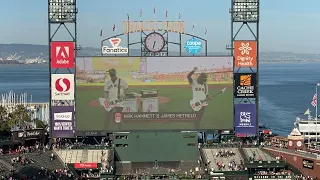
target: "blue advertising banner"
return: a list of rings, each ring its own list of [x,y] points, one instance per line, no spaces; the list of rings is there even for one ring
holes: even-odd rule
[[[193,55],[200,53],[203,47],[202,42],[198,39],[194,38],[190,38],[192,39],[187,40],[185,44],[185,48],[187,52]]]
[[[52,106],[51,109],[51,119],[52,137],[55,138],[69,138],[74,137],[74,127],[75,123],[74,112],[74,106]]]
[[[256,136],[257,132],[256,105],[254,104],[235,104],[235,117],[234,115],[235,121],[234,119],[235,127],[235,135],[238,137],[252,137]]]

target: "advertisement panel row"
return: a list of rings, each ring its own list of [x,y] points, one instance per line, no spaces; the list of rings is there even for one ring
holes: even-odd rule
[[[234,107],[235,112],[234,115],[234,121],[235,135],[238,137],[252,137],[256,136],[258,129],[257,116],[256,109],[257,103],[254,103],[257,96],[257,78],[256,73],[235,73],[234,76],[235,79],[234,84],[234,98],[237,99],[245,99],[250,100],[250,103],[243,103],[246,101],[241,101],[242,103],[235,102]]]
[[[76,132],[119,131],[142,130],[180,130],[233,129],[233,68],[232,63],[233,57],[227,57],[80,57],[76,59],[76,110],[77,114],[76,123]]]
[[[75,117],[75,108],[74,104],[75,96],[74,98],[75,92],[75,83],[74,74],[51,74],[51,127],[52,137],[57,138],[69,138],[74,137]]]

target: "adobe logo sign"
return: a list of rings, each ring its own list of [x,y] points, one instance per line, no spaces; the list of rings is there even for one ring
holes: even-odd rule
[[[74,68],[74,46],[74,42],[51,42],[51,68]]]
[[[51,100],[74,100],[74,74],[52,74],[51,77]]]

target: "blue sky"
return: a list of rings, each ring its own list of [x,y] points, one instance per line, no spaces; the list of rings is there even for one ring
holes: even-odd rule
[[[140,20],[139,14],[141,8],[143,12],[142,20],[165,20],[165,13],[167,8],[169,20],[178,20],[178,15],[181,11],[182,19],[186,22],[188,32],[192,34],[192,25],[195,24],[195,34],[208,39],[208,50],[214,52],[225,51],[225,45],[230,42],[230,15],[228,12],[231,4],[230,0],[203,0],[199,1],[183,0],[121,0],[78,0],[78,41],[82,46],[99,47],[100,35],[100,29],[103,28],[104,37],[112,36],[121,33],[122,21],[126,20],[128,12],[131,20]],[[308,0],[306,4],[299,0],[261,0],[260,27],[260,51],[286,51],[308,53],[318,53],[320,48],[319,39],[320,41],[320,13],[318,9],[320,2],[319,0]],[[48,44],[47,4],[47,0],[1,0],[0,13],[1,26],[0,31],[0,43],[15,43],[44,44]],[[237,38],[242,39],[251,37],[247,29],[244,29]],[[56,40],[62,40],[68,37],[65,30],[61,29]],[[137,33],[131,37],[138,39],[141,34]],[[113,24],[116,24],[117,32],[112,31]],[[153,6],[156,6],[156,15],[153,15]],[[175,35],[170,35],[173,40],[178,39]],[[206,28],[208,31],[207,35],[204,34]],[[240,25],[236,25],[236,30]]]

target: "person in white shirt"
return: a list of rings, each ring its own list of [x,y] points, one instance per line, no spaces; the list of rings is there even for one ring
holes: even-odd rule
[[[122,79],[117,77],[117,75],[116,70],[112,68],[113,69],[109,69],[108,73],[110,77],[110,79],[105,82],[104,91],[104,96],[106,100],[105,100],[108,105],[113,105],[122,101],[125,97],[126,92],[128,88],[128,84]],[[110,123],[115,123],[115,113],[117,113],[122,112],[123,108],[124,107],[114,107],[111,111],[107,112],[106,113],[107,119],[105,122],[105,129],[108,129]]]
[[[207,74],[205,73],[200,73],[200,74],[197,79],[193,79],[192,76],[197,70],[199,68],[195,67],[194,68],[187,76],[190,86],[191,84],[192,89],[193,99],[199,100],[203,100],[209,97],[211,97],[208,93],[207,76]]]
[[[116,103],[122,100],[125,96],[125,92],[128,88],[128,84],[122,79],[117,77],[116,74],[116,70],[114,69],[110,69],[108,72],[110,76],[110,79],[105,82],[104,91],[104,95],[108,103],[111,104]]]
[[[201,101],[199,100],[206,100],[204,99],[208,98],[208,100],[212,98],[213,97],[208,94],[207,75],[206,73],[200,73],[197,79],[191,78],[198,69],[199,68],[195,67],[193,69],[187,76],[188,81],[192,88],[192,93],[194,101],[195,100]],[[196,113],[198,114],[197,116],[201,118],[204,112],[205,112],[206,106],[204,106],[201,110]],[[198,122],[196,123],[195,124],[195,128],[199,128],[197,127],[200,126],[200,120],[195,122]]]

